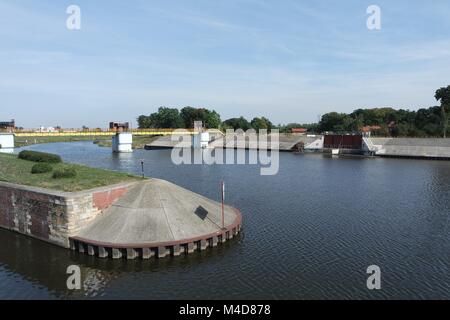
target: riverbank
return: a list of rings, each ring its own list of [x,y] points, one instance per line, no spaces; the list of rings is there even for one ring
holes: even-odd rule
[[[32,174],[31,169],[36,163],[20,159],[15,155],[5,154],[0,154],[0,181],[35,187],[45,188],[58,191],[71,192],[96,188],[119,183],[138,181],[142,179],[136,176],[124,173],[93,168],[81,165],[68,163],[63,163],[53,164],[53,170],[62,169],[74,169],[78,175],[72,178],[56,179],[52,178],[52,172],[37,174]]]
[[[112,137],[98,136],[44,136],[40,137],[24,136],[19,136],[21,137],[15,136],[15,147],[17,148],[31,145],[48,143],[67,142],[90,141],[90,140],[99,141],[110,141]]]
[[[27,136],[23,136],[15,137],[15,147],[18,148],[31,145],[50,143],[67,142],[92,141],[97,145],[101,147],[112,147],[112,140],[111,136],[105,136],[103,135],[97,136],[47,136],[39,137]],[[159,136],[142,136],[135,135],[133,138],[133,149],[144,149],[145,145],[151,143],[159,138]]]

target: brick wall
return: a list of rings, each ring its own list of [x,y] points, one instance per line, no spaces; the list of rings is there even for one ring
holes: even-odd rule
[[[65,247],[70,247],[68,238],[75,235],[125,193],[132,184],[126,184],[118,185],[81,192],[71,193],[66,193],[0,182],[0,227],[26,234]]]

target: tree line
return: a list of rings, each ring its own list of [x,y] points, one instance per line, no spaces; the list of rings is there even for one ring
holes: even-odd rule
[[[214,110],[210,110],[206,108],[194,108],[189,106],[181,109],[165,107],[160,107],[158,111],[147,116],[145,115],[140,115],[137,119],[138,125],[140,129],[149,128],[168,128],[172,129],[183,128],[194,128],[194,121],[202,121],[206,128],[216,128],[221,130],[232,129],[236,130],[241,129],[245,130],[252,129],[258,130],[263,129],[271,129],[275,127],[266,117],[256,117],[249,121],[242,117],[228,119],[222,122],[219,114]]]
[[[303,124],[297,123],[292,123],[285,125],[274,125],[267,117],[256,117],[249,121],[243,117],[233,118],[222,121],[220,116],[216,111],[203,108],[186,107],[181,109],[162,107],[156,112],[148,116],[142,115],[137,118],[139,128],[193,128],[194,121],[202,121],[206,128],[215,128],[223,130],[229,129],[258,130],[265,129],[269,130],[276,129],[283,133],[289,133],[294,128],[305,128],[311,133],[319,134],[325,132],[346,133],[359,132],[365,127],[370,126],[371,134],[382,136],[429,137],[447,136],[448,132],[448,114],[450,110],[450,85],[437,90],[434,97],[441,105],[412,111],[403,109],[385,108],[358,109],[350,113],[329,112],[323,115],[318,123]]]
[[[437,90],[435,94],[435,98],[441,105],[427,108],[422,108],[416,111],[405,110],[403,109],[396,110],[392,108],[384,108],[358,109],[349,114],[333,112],[323,115],[320,122],[315,126],[314,131],[319,132],[324,132],[329,131],[338,133],[349,132],[359,132],[363,127],[368,126],[372,127],[372,134],[383,136],[422,137],[446,137],[448,133],[448,115],[450,108],[450,85]]]

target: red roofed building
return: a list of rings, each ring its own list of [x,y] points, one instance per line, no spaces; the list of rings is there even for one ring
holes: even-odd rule
[[[372,132],[373,131],[380,130],[381,128],[381,126],[375,125],[373,126],[365,126],[361,128],[361,131],[364,133]]]
[[[303,134],[303,135],[307,133],[308,131],[308,129],[304,128],[292,128],[291,131],[293,134]]]

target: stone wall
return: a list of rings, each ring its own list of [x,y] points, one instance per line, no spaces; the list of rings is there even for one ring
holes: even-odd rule
[[[45,189],[0,182],[0,227],[8,229],[62,246],[69,248],[69,237],[74,236],[126,192],[135,183],[120,184],[86,191],[70,193],[53,191]]]

